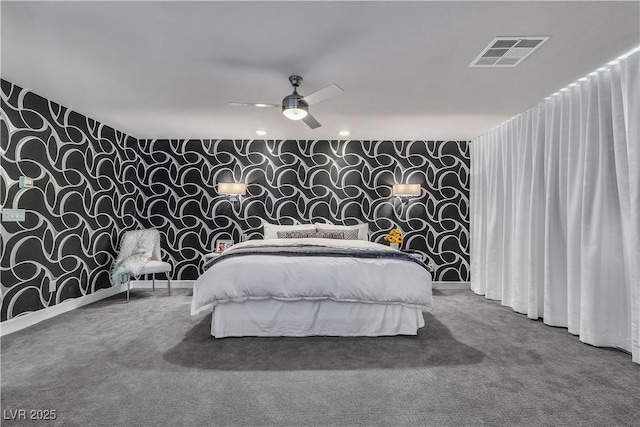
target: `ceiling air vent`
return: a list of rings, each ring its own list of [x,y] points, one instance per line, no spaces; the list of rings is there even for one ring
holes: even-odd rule
[[[496,37],[478,56],[469,66],[472,67],[515,67],[544,43],[550,37]]]

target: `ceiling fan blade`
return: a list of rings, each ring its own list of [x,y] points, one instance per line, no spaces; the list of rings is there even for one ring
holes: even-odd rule
[[[308,125],[311,129],[315,129],[321,126],[321,125],[311,114],[307,114],[302,120],[304,123]]]
[[[229,102],[228,105],[233,106],[251,106],[260,108],[275,107],[281,107],[281,104],[277,104],[257,103],[245,103],[233,102]]]
[[[334,84],[306,96],[302,98],[307,104],[312,105],[329,98],[337,95],[343,92],[343,89],[338,86]]]

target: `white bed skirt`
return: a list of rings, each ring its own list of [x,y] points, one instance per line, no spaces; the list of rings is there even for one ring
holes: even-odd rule
[[[341,302],[329,300],[299,301],[281,301],[270,299],[268,300],[249,300],[241,303],[229,302],[215,306],[212,317],[211,335],[217,338],[244,336],[369,336],[416,335],[418,329],[425,325],[421,309],[395,304],[390,305]]]

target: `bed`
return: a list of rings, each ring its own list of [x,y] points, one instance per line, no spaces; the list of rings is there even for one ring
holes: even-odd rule
[[[332,238],[301,237],[297,238],[269,238],[238,243],[206,263],[204,273],[195,281],[191,310],[192,316],[212,308],[211,335],[217,338],[240,336],[367,336],[416,335],[419,328],[424,326],[423,313],[432,310],[431,277],[424,264],[409,255],[383,245],[363,240],[344,240]]]

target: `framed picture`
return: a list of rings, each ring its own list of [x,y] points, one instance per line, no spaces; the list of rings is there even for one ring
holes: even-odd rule
[[[221,252],[230,247],[234,244],[233,240],[225,240],[221,239],[216,241],[215,251],[217,252]]]

